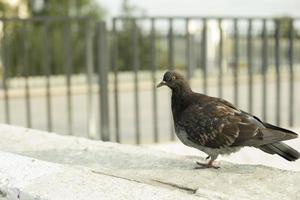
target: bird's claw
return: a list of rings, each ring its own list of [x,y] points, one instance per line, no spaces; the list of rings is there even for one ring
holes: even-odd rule
[[[217,169],[221,168],[219,166],[215,166],[210,163],[204,163],[196,162],[196,163],[198,166],[193,169],[205,169],[210,168]]]

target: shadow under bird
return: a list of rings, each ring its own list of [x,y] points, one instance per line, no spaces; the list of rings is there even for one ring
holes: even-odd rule
[[[291,147],[281,141],[297,138],[297,134],[289,130],[275,126],[261,120],[257,117],[238,108],[229,102],[220,98],[211,97],[203,94],[197,93],[192,91],[188,83],[181,74],[174,71],[168,71],[164,74],[162,82],[156,87],[167,86],[172,90],[171,105],[176,134],[183,144],[193,147],[206,153],[210,159],[208,163],[203,163],[197,162],[198,166],[197,169],[208,168],[219,168],[213,165],[213,161],[217,158],[219,154],[227,154],[235,152],[246,146],[255,147],[269,154],[277,154],[289,161],[294,161],[300,158],[300,153]]]

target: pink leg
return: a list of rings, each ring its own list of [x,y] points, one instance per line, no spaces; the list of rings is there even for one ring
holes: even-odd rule
[[[195,163],[199,166],[195,167],[195,169],[204,169],[211,168],[217,169],[221,168],[218,166],[214,166],[213,164],[214,160],[212,159],[207,163],[203,163],[197,162]]]

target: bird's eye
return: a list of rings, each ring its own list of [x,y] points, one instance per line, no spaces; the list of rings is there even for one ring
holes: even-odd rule
[[[171,79],[174,80],[177,78],[174,76],[173,75]]]

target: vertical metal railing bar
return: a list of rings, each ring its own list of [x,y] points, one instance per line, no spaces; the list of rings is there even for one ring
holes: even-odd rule
[[[168,64],[169,64],[168,68],[169,70],[173,70],[175,69],[174,62],[174,42],[173,25],[173,18],[169,18],[169,24],[168,41]],[[170,114],[170,137],[172,141],[175,140],[175,135],[173,126],[173,122],[171,112]]]
[[[71,70],[72,64],[72,57],[71,39],[71,35],[70,31],[71,27],[71,22],[66,20],[65,22],[64,20],[64,34],[63,32],[64,38],[64,57],[65,61],[64,65],[66,77],[66,82],[67,90],[66,88],[67,104],[67,130],[68,134],[73,134],[73,128],[72,109],[72,99],[71,82],[71,78],[72,68]]]
[[[294,36],[295,38],[294,29],[294,22],[291,18],[289,26],[289,37],[288,56],[289,74],[289,126],[293,126],[294,124],[294,72],[293,67],[294,49]]]
[[[85,22],[86,22],[85,27],[85,51],[86,53],[85,57],[86,65],[86,71],[87,91],[87,136],[90,137],[91,135],[95,136],[95,112],[93,108],[93,94],[92,87],[94,70],[94,66],[93,59],[94,61],[93,50],[93,39],[92,24],[90,19],[86,19]]]
[[[265,19],[263,19],[262,30],[262,36],[261,34],[262,42],[262,52],[261,56],[262,62],[262,100],[262,118],[265,122],[267,119],[267,79],[268,61],[268,45],[267,26],[267,20]]]
[[[98,74],[99,96],[100,118],[101,129],[101,133],[100,133],[102,141],[109,141],[110,139],[109,128],[109,112],[108,91],[108,74],[109,70],[108,67],[108,63],[107,56],[108,58],[107,49],[108,49],[107,44],[107,39],[106,26],[105,22],[101,22],[97,24],[97,37],[98,41],[97,44],[98,54],[97,58],[98,66]]]
[[[117,26],[116,28],[117,23],[117,19],[115,18],[113,18],[112,30],[112,46],[111,61],[111,65],[113,70],[114,78],[114,105],[115,125],[116,142],[120,143],[121,142],[120,137],[120,128],[119,123],[120,125],[119,118],[119,97],[118,78],[118,43]]]
[[[206,94],[207,94],[207,19],[203,19],[202,35],[201,44],[201,66],[200,66],[202,71],[203,77],[203,93]]]
[[[134,76],[134,99],[135,121],[135,140],[136,144],[140,144],[141,143],[140,136],[140,124],[139,105],[139,98],[138,75],[138,71],[140,67],[139,52],[139,35],[138,28],[136,23],[137,23],[135,19],[132,19],[133,30],[132,41],[132,57]]]
[[[156,79],[156,36],[155,23],[155,19],[153,18],[151,18],[151,22],[150,39],[151,48],[150,51],[150,65],[151,71],[152,87],[152,91],[153,97],[152,95],[153,109],[153,128],[154,142],[157,143],[159,142],[158,129],[158,119],[157,102],[157,98]]]
[[[9,69],[8,71],[9,65],[9,46],[7,40],[7,23],[9,22],[3,21],[3,41],[2,45],[3,49],[2,48],[3,54],[2,52],[3,60],[3,77],[2,84],[4,92],[4,101],[5,119],[5,123],[9,124],[11,123],[10,116],[10,104],[9,89],[7,83],[7,82],[9,78]]]
[[[280,67],[280,22],[277,18],[277,20],[275,20],[275,35],[274,33],[275,41],[275,61],[276,79],[276,88],[275,95],[276,93],[275,100],[276,119],[276,124],[279,125],[280,125],[281,118],[280,118],[281,100],[280,101],[281,95],[281,86]]]
[[[223,36],[222,19],[219,19],[218,22],[219,36],[220,40],[219,40],[218,57],[218,95],[221,99],[223,96],[223,50],[224,46],[223,41],[224,43]]]
[[[239,59],[239,36],[238,23],[238,19],[235,18],[233,22],[234,24],[234,56],[233,67],[234,83],[233,81],[234,87],[234,103],[237,107],[238,105],[238,100],[239,96],[238,83]]]
[[[252,46],[253,42],[252,37],[252,19],[249,19],[248,21],[248,25],[247,42],[247,52],[248,76],[248,111],[251,113],[253,113],[253,66],[252,59],[253,61],[252,52]]]
[[[175,69],[174,62],[174,43],[173,26],[173,18],[169,18],[169,24],[168,41],[168,64],[169,64],[168,68],[169,70],[173,70]]]
[[[185,32],[186,48],[185,54],[186,64],[186,73],[188,81],[190,81],[191,77],[192,77],[192,73],[191,58],[191,44],[190,37],[189,26],[190,20],[191,19],[187,18],[185,20]]]
[[[45,77],[46,85],[46,114],[47,126],[47,130],[48,132],[52,132],[52,116],[51,91],[50,74],[51,76],[50,58],[50,54],[49,31],[49,22],[47,19],[45,22],[43,34],[44,52],[44,60],[43,65]]]
[[[23,73],[25,84],[24,83],[25,95],[25,99],[26,117],[26,125],[29,129],[30,128],[32,127],[31,116],[31,101],[29,81],[29,61],[28,57],[29,51],[29,46],[27,38],[28,30],[28,24],[26,21],[22,21],[22,37],[23,53],[24,51],[23,58]]]

